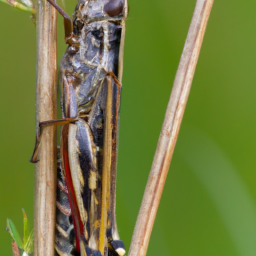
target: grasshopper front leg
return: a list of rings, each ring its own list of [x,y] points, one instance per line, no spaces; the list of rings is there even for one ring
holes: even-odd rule
[[[64,20],[65,39],[65,42],[70,45],[72,45],[76,47],[79,47],[79,44],[74,34],[73,33],[73,24],[72,20],[68,14],[54,1],[52,0],[47,0],[51,5],[55,7],[58,12],[63,16]]]

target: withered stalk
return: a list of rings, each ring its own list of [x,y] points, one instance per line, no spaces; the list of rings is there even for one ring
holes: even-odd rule
[[[192,81],[200,51],[206,27],[214,0],[197,0],[194,12],[187,37],[178,68],[166,112],[164,121],[160,135],[152,166],[144,194],[141,206],[134,231],[128,256],[145,256],[147,251],[149,241],[157,211],[165,182],[176,142],[180,127],[190,90]],[[160,250],[158,254],[162,254]]]
[[[35,171],[35,192],[34,215],[34,256],[54,256],[54,239],[55,217],[55,211],[56,175],[56,129],[53,125],[49,127],[45,128],[43,137],[41,143],[39,157],[40,161],[36,164]],[[57,78],[56,74],[57,68],[56,28],[57,14],[55,9],[45,0],[37,0],[37,15],[37,77],[36,100],[36,120],[37,128],[40,121],[52,120],[57,118]]]

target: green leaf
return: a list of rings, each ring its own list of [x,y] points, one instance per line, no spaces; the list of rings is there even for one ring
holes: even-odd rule
[[[23,249],[22,245],[22,241],[18,232],[15,226],[11,220],[9,219],[7,219],[7,230],[10,234],[15,242],[16,242],[17,246],[21,249]]]

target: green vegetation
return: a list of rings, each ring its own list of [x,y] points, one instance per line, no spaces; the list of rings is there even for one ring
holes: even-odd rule
[[[7,230],[10,234],[12,238],[14,243],[16,243],[17,246],[19,250],[21,256],[25,253],[28,255],[32,255],[33,249],[33,230],[30,232],[29,233],[28,226],[28,221],[27,216],[24,210],[25,209],[22,209],[23,215],[24,232],[23,237],[23,241],[21,238],[15,226],[11,220],[9,219],[7,219]]]

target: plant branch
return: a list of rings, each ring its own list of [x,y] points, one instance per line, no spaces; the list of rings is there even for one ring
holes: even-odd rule
[[[34,256],[54,256],[54,240],[55,218],[56,184],[56,128],[52,126],[46,128],[40,145],[39,162],[37,162],[35,170],[35,192],[34,215]],[[37,73],[36,104],[36,124],[38,128],[39,122],[56,119],[57,117],[57,78],[56,74],[57,68],[56,28],[57,14],[55,9],[45,0],[38,0],[37,5]]]
[[[14,0],[0,0],[0,2],[2,2],[6,4],[10,5],[20,10],[22,10],[28,12],[32,14],[36,14],[36,10],[32,7],[26,6]]]
[[[204,35],[206,27],[214,0],[197,0],[194,12],[187,37],[178,68],[174,82],[169,102],[167,108],[164,121],[160,135],[152,166],[144,194],[141,206],[134,231],[128,256],[145,256],[147,251],[149,241],[162,193],[176,142],[184,112],[191,86]]]

